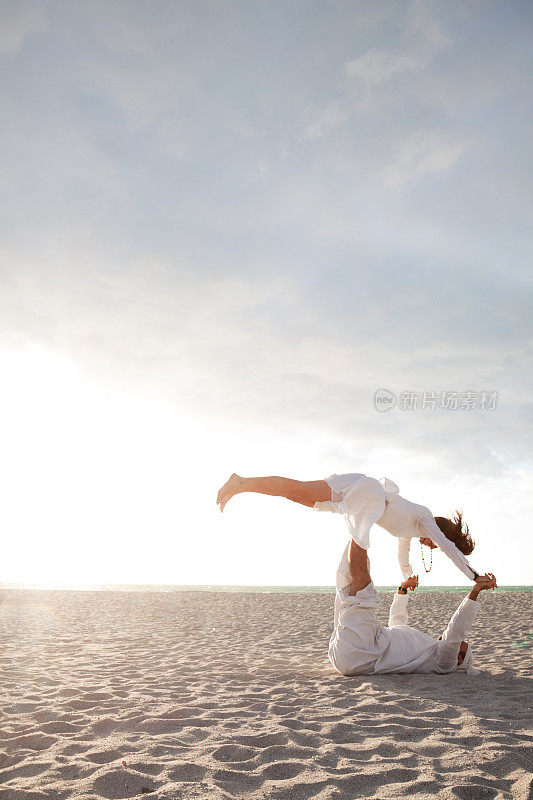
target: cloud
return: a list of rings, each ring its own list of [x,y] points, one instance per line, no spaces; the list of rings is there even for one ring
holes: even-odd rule
[[[304,129],[303,138],[314,139],[321,138],[331,129],[337,126],[347,119],[348,115],[348,111],[340,101],[333,102],[320,112],[317,118]]]
[[[369,89],[385,83],[397,75],[406,72],[421,72],[438,52],[449,44],[449,40],[432,14],[429,5],[419,2],[410,3],[406,14],[402,33],[405,43],[403,48],[373,48],[357,58],[346,63],[344,70],[348,77],[359,81]]]
[[[72,271],[69,260],[62,264],[41,262],[36,273],[29,258],[24,265],[19,253],[6,254],[1,311],[14,347],[37,341],[66,351],[102,380],[119,380],[134,392],[141,385],[182,410],[216,419],[222,430],[236,421],[279,437],[292,436],[295,430],[308,430],[311,436],[324,436],[342,454],[372,453],[383,444],[398,454],[439,464],[440,470],[497,476],[505,471],[506,464],[527,459],[530,448],[530,414],[521,378],[513,379],[515,367],[508,363],[509,345],[492,340],[474,342],[455,326],[455,314],[461,317],[472,293],[464,284],[456,299],[456,309],[432,301],[421,283],[419,300],[411,304],[411,279],[403,291],[383,291],[383,274],[346,276],[342,285],[307,289],[295,274],[274,274],[267,261],[257,259],[246,274],[227,270],[203,275],[194,262],[130,260],[127,268],[86,253],[83,272]],[[398,395],[402,391],[500,391],[501,402],[496,411],[479,412],[399,411],[378,414],[373,405],[374,391],[383,385]],[[455,278],[439,273],[440,289]],[[528,359],[528,349],[524,346],[518,362]]]
[[[34,35],[48,30],[49,24],[48,18],[44,7],[41,3],[24,0],[18,0],[14,3],[9,0],[3,0],[0,4],[0,16],[1,20],[0,31],[0,54],[13,55],[22,49],[27,40]]]
[[[482,46],[464,52],[455,14],[418,4],[377,15],[354,45],[347,5],[335,6],[327,41],[320,25],[288,30],[293,46],[272,53],[280,29],[275,14],[259,21],[253,12],[238,30],[223,13],[206,29],[206,5],[190,6],[189,21],[171,4],[163,21],[136,5],[131,19],[120,5],[82,3],[62,6],[61,24],[48,31],[53,59],[46,75],[29,49],[21,64],[21,82],[11,81],[5,187],[10,226],[4,250],[2,308],[10,346],[33,340],[67,351],[105,380],[115,376],[129,386],[151,385],[173,402],[212,419],[247,423],[281,437],[302,429],[345,462],[384,448],[413,464],[438,461],[451,470],[501,472],[500,458],[520,460],[527,455],[529,415],[522,376],[531,357],[528,306],[526,197],[529,172],[519,172],[524,192],[516,201],[514,175],[528,154],[525,138],[512,152],[505,146],[514,128],[513,115],[502,115],[500,94],[484,94],[487,105],[476,117],[474,82],[470,116],[455,116],[458,76],[468,69],[490,83],[492,58]],[[379,386],[400,390],[499,390],[503,405],[493,416],[377,414],[372,395]],[[510,111],[529,117],[511,77],[519,71],[508,64]],[[441,93],[454,95],[444,109],[427,103],[436,79]],[[521,237],[504,232],[509,221],[520,227]],[[367,87],[369,109],[357,105]],[[446,83],[449,64],[455,64],[453,82]]]
[[[408,136],[395,147],[395,151],[388,164],[383,171],[385,185],[390,187],[397,188],[401,187],[410,181],[427,174],[445,172],[452,168],[463,154],[468,145],[466,140],[460,140],[450,135],[446,136],[442,131],[415,131]]]
[[[417,71],[423,68],[425,61],[418,58],[413,54],[395,53],[385,49],[375,49],[352,61],[348,62],[345,66],[345,72],[348,77],[360,79],[366,85],[378,85],[391,79],[394,75],[407,71]]]
[[[421,52],[425,50],[428,53],[434,54],[446,47],[451,43],[450,37],[446,34],[433,12],[435,9],[440,16],[441,6],[437,3],[430,4],[425,0],[415,0],[411,3],[409,11],[407,35],[411,40],[417,44]]]
[[[394,24],[399,28],[399,44],[373,47],[356,58],[345,62],[342,71],[346,83],[335,92],[335,97],[322,109],[314,110],[313,119],[304,126],[303,139],[321,139],[346,120],[361,113],[367,114],[384,106],[390,99],[394,79],[405,75],[420,74],[425,70],[437,54],[448,46],[449,40],[427,5],[417,1],[399,9],[394,16]]]
[[[111,4],[104,0],[93,0],[89,3],[82,0],[61,4],[62,18],[68,26],[82,26],[94,43],[104,48],[112,56],[136,56],[151,60],[170,45],[174,45],[190,26],[192,18],[186,2],[177,6],[173,4],[160,4],[156,14],[148,12],[146,5],[138,0],[114,0]]]

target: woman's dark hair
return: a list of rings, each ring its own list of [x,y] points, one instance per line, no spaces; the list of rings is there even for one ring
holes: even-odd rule
[[[463,515],[462,511],[456,510],[451,519],[444,517],[434,517],[439,528],[449,540],[453,542],[464,555],[470,555],[475,547],[475,543],[469,533],[468,526],[463,523]]]

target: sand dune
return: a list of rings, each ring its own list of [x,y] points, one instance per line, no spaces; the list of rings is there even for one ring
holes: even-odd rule
[[[522,800],[531,797],[531,714],[528,705],[532,655],[529,634],[533,594],[500,592],[480,599],[481,608],[472,638],[482,676],[405,675],[347,678],[335,674],[327,659],[327,644],[331,628],[333,595],[176,593],[34,592],[12,590],[0,593],[0,660],[3,700],[0,715],[0,800],[91,800],[145,797],[165,799],[254,797],[287,800],[377,798],[488,800],[495,798]],[[411,623],[438,635],[462,597],[444,594],[411,597]],[[391,595],[383,595],[382,616],[385,620]]]

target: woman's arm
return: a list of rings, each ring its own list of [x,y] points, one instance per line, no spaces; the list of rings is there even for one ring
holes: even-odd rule
[[[398,559],[403,578],[406,579],[413,575],[414,571],[410,563],[409,557],[411,538],[402,538],[398,539]]]
[[[440,529],[432,515],[425,515],[416,520],[421,537],[427,537],[431,539],[470,580],[475,580],[478,574],[470,565],[463,553],[459,550],[453,542],[448,539]]]

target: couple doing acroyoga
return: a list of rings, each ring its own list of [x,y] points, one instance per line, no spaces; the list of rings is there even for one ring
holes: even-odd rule
[[[472,568],[465,556],[473,552],[474,544],[458,511],[453,518],[434,517],[427,507],[413,503],[400,496],[398,486],[387,478],[376,479],[360,473],[334,474],[323,480],[302,481],[276,476],[244,478],[234,473],[218,492],[217,501],[221,512],[235,493],[250,492],[282,497],[317,510],[343,514],[352,537],[345,548],[337,571],[334,613],[334,628],[329,645],[329,659],[337,671],[344,675],[365,675],[396,672],[449,673],[457,670],[477,675],[473,662],[472,649],[466,640],[477,613],[480,591],[497,588],[496,578],[491,572],[481,575]],[[409,559],[410,541],[415,537],[430,550],[439,547],[474,584],[455,612],[442,636],[438,640],[407,625],[407,589],[414,591],[418,585],[418,576],[414,575]],[[380,599],[370,576],[368,555],[370,527],[375,523],[398,538],[398,556],[403,578],[391,604],[388,626],[383,626],[375,615]]]

